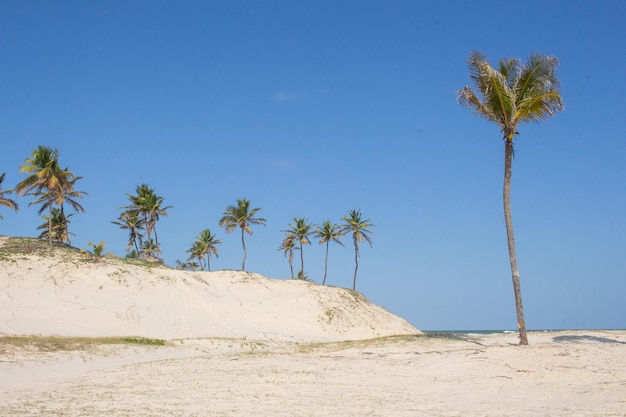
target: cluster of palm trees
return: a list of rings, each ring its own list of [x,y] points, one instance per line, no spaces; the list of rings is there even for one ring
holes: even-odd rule
[[[157,232],[156,225],[161,216],[169,216],[167,211],[173,206],[164,206],[164,198],[156,194],[155,191],[146,184],[137,185],[135,195],[127,194],[130,204],[121,208],[122,212],[116,221],[112,221],[112,223],[129,232],[129,237],[126,248],[127,253],[127,257],[134,258],[142,257],[157,258],[161,252]]]
[[[293,267],[293,256],[295,249],[300,251],[301,268],[298,274],[298,279],[308,279],[304,270],[304,245],[311,244],[311,237],[318,239],[320,244],[325,244],[325,255],[324,274],[322,285],[326,283],[328,264],[329,243],[333,242],[343,246],[342,237],[348,234],[352,235],[355,253],[355,267],[353,281],[353,290],[355,290],[358,267],[358,261],[360,256],[359,245],[365,241],[371,245],[371,236],[373,232],[369,229],[374,226],[369,219],[363,219],[360,210],[349,210],[347,215],[342,218],[340,224],[334,224],[330,220],[326,220],[320,225],[311,224],[306,218],[294,218],[293,223],[289,223],[289,229],[283,230],[285,236],[278,249],[288,258],[292,279],[294,278]]]
[[[59,163],[59,152],[55,149],[39,145],[37,149],[33,150],[31,156],[24,161],[24,165],[20,166],[20,172],[29,174],[24,180],[17,184],[14,190],[0,191],[0,204],[18,211],[18,204],[14,201],[5,196],[15,191],[16,195],[33,196],[34,200],[30,202],[29,206],[35,204],[40,206],[37,214],[41,215],[47,211],[48,215],[43,215],[45,222],[36,228],[41,231],[39,238],[48,240],[50,244],[55,243],[70,243],[69,235],[74,235],[69,232],[68,226],[73,213],[66,214],[65,207],[67,203],[76,212],[85,212],[84,208],[76,201],[88,193],[75,190],[75,184],[83,177],[75,176],[67,167],[62,169]],[[4,181],[5,173],[0,176],[0,185]]]
[[[360,210],[349,210],[347,215],[342,218],[340,224],[334,224],[330,220],[326,220],[320,225],[311,224],[306,218],[294,218],[293,223],[289,223],[289,229],[283,230],[285,236],[278,249],[288,258],[292,279],[295,279],[293,268],[294,251],[300,251],[301,268],[297,278],[303,280],[308,279],[304,270],[304,245],[311,244],[311,237],[318,239],[320,244],[326,244],[325,255],[324,275],[322,285],[325,285],[327,277],[329,244],[333,242],[343,246],[342,237],[348,234],[352,235],[355,252],[355,266],[353,284],[353,291],[356,287],[356,281],[358,266],[358,260],[360,256],[359,245],[364,242],[371,244],[371,237],[373,233],[370,228],[374,226],[369,219],[363,219]],[[247,253],[245,238],[246,234],[252,235],[251,226],[266,225],[266,219],[256,216],[261,208],[251,208],[250,200],[243,198],[236,200],[236,205],[229,205],[223,213],[223,217],[219,221],[219,226],[225,228],[226,232],[230,233],[239,228],[241,232],[241,240],[243,251],[243,257],[241,270],[245,272],[245,264]],[[187,251],[189,258],[184,262],[177,259],[176,263],[177,269],[192,270],[210,270],[210,260],[212,256],[219,257],[218,245],[222,243],[220,239],[208,229],[203,229]]]

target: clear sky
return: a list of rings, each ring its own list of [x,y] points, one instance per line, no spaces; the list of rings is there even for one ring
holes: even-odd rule
[[[87,242],[106,240],[106,250],[123,257],[128,234],[112,224],[138,184],[147,183],[174,208],[156,225],[166,264],[185,259],[187,250],[201,229],[209,228],[223,240],[213,269],[240,269],[242,254],[239,233],[226,234],[217,224],[225,208],[238,198],[247,197],[268,222],[246,238],[248,249],[247,269],[274,278],[290,278],[288,261],[277,249],[293,217],[307,217],[312,223],[336,222],[351,209],[358,209],[375,224],[372,248],[362,245],[357,287],[367,297],[422,329],[516,329],[516,320],[502,208],[504,149],[499,128],[457,104],[455,92],[469,82],[467,60],[471,49],[484,52],[493,64],[503,57],[525,58],[534,51],[557,56],[565,110],[544,123],[520,126],[513,169],[512,206],[527,328],[626,328],[626,151],[624,127],[626,103],[626,3],[622,1],[526,1],[521,8],[502,1],[21,1],[4,0],[0,4],[0,173],[7,172],[2,189],[10,189],[25,177],[18,168],[39,144],[59,149],[60,164],[83,178],[76,187],[90,194],[81,201],[87,212],[71,218],[72,245],[88,250]],[[19,197],[19,214],[0,207],[0,235],[36,236],[40,219],[30,197]],[[327,284],[351,288],[354,260],[352,241],[345,237],[346,246],[331,245]],[[305,270],[318,283],[323,275],[324,247],[316,242],[304,248]]]

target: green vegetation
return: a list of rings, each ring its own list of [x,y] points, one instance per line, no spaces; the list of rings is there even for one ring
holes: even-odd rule
[[[304,268],[303,245],[311,243],[309,238],[312,233],[313,224],[308,222],[308,219],[304,218],[294,218],[294,223],[289,224],[290,229],[282,231],[286,234],[285,240],[291,240],[300,244],[297,249],[300,251],[301,263],[301,268],[298,274],[298,279],[305,280],[307,277],[305,273]]]
[[[512,161],[514,153],[513,140],[519,133],[516,126],[523,122],[536,122],[546,120],[564,108],[559,90],[559,81],[556,76],[558,58],[539,54],[532,54],[523,65],[519,59],[501,59],[497,69],[491,66],[484,55],[479,52],[472,52],[468,60],[470,76],[476,90],[466,86],[458,92],[458,103],[472,110],[479,116],[496,123],[500,128],[503,135],[505,167],[504,174],[503,199],[507,239],[521,345],[528,345],[522,302],[519,272],[517,264],[510,200],[510,188]]]
[[[82,178],[71,173],[68,168],[62,169],[58,162],[59,154],[57,150],[40,145],[37,149],[32,151],[32,156],[24,161],[24,165],[20,167],[20,172],[30,174],[27,178],[16,185],[15,190],[19,195],[31,195],[36,198],[29,205],[37,204],[41,206],[38,212],[39,216],[48,209],[48,216],[44,217],[48,223],[47,233],[42,233],[41,237],[47,237],[50,245],[54,242],[69,243],[67,226],[69,222],[64,210],[65,203],[69,203],[75,212],[85,212],[84,208],[75,200],[82,197],[88,193],[74,190],[75,183]],[[55,221],[55,229],[52,228]]]
[[[266,221],[264,218],[254,217],[261,208],[250,208],[250,201],[244,198],[242,199],[236,199],[237,205],[229,205],[223,213],[223,217],[219,221],[219,226],[224,227],[227,233],[230,233],[238,227],[241,228],[241,239],[244,252],[241,271],[245,271],[245,262],[247,255],[244,236],[245,236],[244,231],[245,232],[252,236],[252,231],[249,226],[256,225],[261,225],[265,226]]]
[[[319,244],[326,244],[325,253],[325,258],[324,275],[322,285],[325,285],[326,280],[327,276],[328,256],[329,250],[329,243],[334,242],[342,246],[344,246],[340,239],[343,235],[339,226],[339,225],[331,223],[329,220],[325,220],[322,225],[318,227],[315,231],[314,237],[320,239]]]
[[[203,263],[206,264],[207,270],[210,271],[210,259],[213,254],[217,258],[219,255],[217,245],[221,244],[221,240],[211,233],[210,229],[203,229],[191,246],[187,251],[190,255],[187,261],[191,261],[194,259],[198,259],[198,264],[201,270],[205,270]]]
[[[342,218],[343,223],[340,227],[340,233],[343,235],[351,233],[353,238],[355,253],[355,268],[353,282],[353,291],[356,291],[356,282],[358,266],[358,260],[360,256],[359,249],[359,244],[365,240],[367,242],[372,246],[370,235],[374,233],[368,229],[374,226],[369,219],[362,219],[360,210],[349,210],[347,215]]]
[[[3,191],[2,188],[2,181],[3,183],[5,177],[5,173],[0,174],[0,206],[4,206],[13,209],[17,212],[18,210],[18,204],[13,200],[5,197],[13,192],[13,190],[9,190]],[[2,219],[3,218],[1,214],[0,215],[0,219]]]
[[[280,245],[278,249],[279,251],[283,251],[285,257],[287,257],[290,268],[291,274],[291,279],[294,279],[293,264],[293,251],[298,249],[295,243],[295,237],[287,234],[283,240]]]
[[[163,216],[168,216],[167,210],[173,206],[163,206],[164,198],[156,194],[155,191],[146,184],[141,184],[136,187],[136,195],[127,194],[130,202],[128,206],[122,207],[123,211],[119,216],[117,221],[111,223],[118,225],[121,229],[129,231],[129,238],[126,249],[128,253],[134,247],[136,257],[141,256],[151,258],[156,258],[161,253],[156,226],[157,221]]]
[[[107,241],[102,240],[99,244],[95,244],[91,242],[88,242],[88,245],[92,247],[92,253],[97,257],[101,257],[103,253],[106,242]]]
[[[78,337],[40,336],[2,336],[0,339],[0,350],[6,350],[10,347],[39,352],[83,351],[88,350],[101,345],[137,345],[162,346],[166,344],[165,340],[148,338],[132,337],[102,337],[98,338]]]

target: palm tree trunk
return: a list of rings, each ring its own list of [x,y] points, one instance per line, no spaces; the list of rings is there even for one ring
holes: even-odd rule
[[[511,269],[512,277],[515,299],[519,333],[520,333],[520,345],[528,345],[527,335],[524,317],[519,273],[516,256],[513,226],[510,202],[510,190],[511,174],[513,151],[513,140],[505,138],[505,167],[503,193],[504,212]]]
[[[325,283],[327,275],[327,269],[328,257],[329,241],[327,241],[326,244],[326,250],[325,261],[325,265],[324,276],[322,285],[325,285]]]
[[[49,210],[48,229],[48,235],[49,245],[52,246],[52,200],[50,197],[49,202]]]
[[[245,271],[245,262],[247,255],[244,236],[244,229],[243,227],[241,228],[242,238],[241,236],[243,249],[244,254],[242,264],[242,271]]]
[[[302,280],[304,280],[304,269],[303,250],[303,244],[301,240],[300,250],[301,256],[301,269],[299,278]]]
[[[355,268],[353,282],[353,291],[356,291],[356,281],[358,266],[358,260],[359,254],[358,247],[358,243],[355,237],[354,241],[355,251]]]

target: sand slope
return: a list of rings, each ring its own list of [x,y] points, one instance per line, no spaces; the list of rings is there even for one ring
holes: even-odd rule
[[[398,334],[415,334],[420,332],[404,320],[365,299],[361,294],[341,288],[327,287],[303,281],[269,279],[257,274],[237,271],[199,272],[180,271],[157,265],[135,265],[116,258],[97,258],[70,248],[49,249],[34,240],[32,250],[9,251],[1,246],[8,242],[8,238],[2,237],[0,244],[0,334],[15,335],[114,336],[136,336],[165,339],[220,337],[250,339],[311,341],[325,341],[368,338]]]

